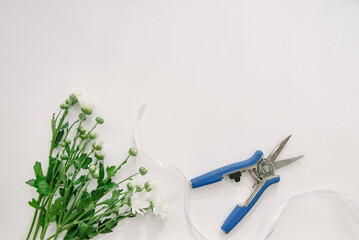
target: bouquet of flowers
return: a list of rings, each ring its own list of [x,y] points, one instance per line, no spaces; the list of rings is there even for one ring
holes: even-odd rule
[[[116,181],[116,175],[132,156],[137,156],[137,150],[130,147],[128,156],[117,166],[104,166],[105,153],[103,149],[104,140],[97,139],[96,128],[104,123],[104,119],[100,117],[95,118],[95,123],[89,130],[84,127],[86,121],[92,114],[94,106],[93,102],[80,93],[71,94],[61,106],[57,115],[53,114],[51,122],[52,136],[49,154],[49,162],[46,174],[43,170],[40,162],[36,162],[34,166],[35,178],[25,182],[36,189],[39,196],[29,201],[29,205],[35,209],[33,220],[26,239],[36,239],[39,235],[39,239],[58,239],[60,234],[64,235],[64,239],[90,239],[100,234],[109,233],[122,219],[135,217],[139,214],[143,215],[149,209],[163,221],[167,215],[167,206],[156,186],[155,182],[147,182],[140,184],[134,180],[135,176],[140,175],[145,176],[148,170],[141,166],[138,171],[121,180]],[[81,110],[76,121],[71,122],[67,121],[69,110],[76,110],[72,107],[79,102]],[[55,229],[51,234],[47,232],[50,224],[54,224]]]

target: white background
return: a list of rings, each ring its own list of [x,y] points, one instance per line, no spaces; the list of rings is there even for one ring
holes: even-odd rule
[[[99,132],[106,139],[107,163],[114,164],[124,157],[132,142],[132,129],[138,106],[142,103],[148,104],[141,127],[141,142],[146,152],[158,160],[178,166],[189,179],[224,165],[246,159],[259,149],[268,154],[286,135],[293,134],[281,158],[307,154],[301,161],[279,171],[281,182],[269,188],[242,222],[227,236],[221,233],[220,226],[236,204],[244,201],[251,191],[249,177],[237,185],[226,179],[220,183],[191,191],[192,219],[200,231],[209,239],[263,239],[279,206],[297,193],[320,188],[337,190],[359,199],[358,177],[359,93],[359,2],[355,0],[215,0],[171,0],[61,1],[8,1],[0,0],[0,112],[1,179],[0,218],[1,239],[24,239],[31,222],[33,211],[26,202],[37,195],[24,181],[34,177],[32,167],[35,161],[47,162],[50,134],[50,117],[69,94],[79,89],[96,101],[95,115],[104,116],[105,124]],[[160,185],[169,200],[169,217],[165,223],[157,222],[151,215],[125,221],[111,233],[97,239],[192,239],[182,209],[181,182],[164,173],[157,176],[162,181]],[[294,215],[287,227],[299,230],[303,219]],[[312,235],[303,228],[301,236],[293,234],[282,239],[310,239]],[[338,239],[339,230],[331,225],[327,239]],[[136,165],[141,165],[141,160],[137,159]]]

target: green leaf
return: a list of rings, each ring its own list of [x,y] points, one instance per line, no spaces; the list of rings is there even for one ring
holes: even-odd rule
[[[48,196],[51,192],[51,190],[46,180],[44,179],[40,179],[42,180],[37,180],[36,183],[37,192],[44,195],[44,196]]]
[[[122,189],[120,190],[116,190],[112,191],[112,198],[114,198],[118,199],[118,198],[123,190]]]
[[[101,233],[108,233],[112,232],[112,230],[110,230],[117,226],[117,222],[114,220],[110,218],[106,218],[105,220],[100,223],[98,228],[100,228],[101,227]],[[102,230],[104,227],[105,229],[106,230]]]
[[[87,236],[91,238],[94,237],[95,229],[93,226],[86,223],[82,221],[80,221],[78,225],[78,229],[79,229],[80,236]]]
[[[62,140],[62,138],[64,134],[64,130],[61,130],[57,135],[55,140],[53,144],[53,148],[56,148],[61,140]]]
[[[84,209],[88,208],[89,206],[92,202],[91,195],[86,191],[82,193],[80,200],[77,205],[78,207],[78,211],[82,211]]]
[[[66,129],[69,125],[69,122],[67,122],[61,126],[60,130]]]
[[[112,192],[112,197],[104,201],[103,203],[112,206],[110,205],[115,205],[121,192],[123,191],[121,190],[115,190],[113,191]]]
[[[68,196],[75,196],[76,194],[77,193],[73,193],[77,191],[74,191],[74,186],[71,186],[68,190]],[[68,205],[71,200],[71,199],[72,198],[68,197],[65,202],[66,206]],[[69,181],[70,183],[70,180]]]
[[[66,170],[63,164],[60,162],[59,165],[59,172],[60,180],[64,183],[66,183],[67,178],[66,175]]]
[[[50,209],[49,212],[49,219],[52,219],[50,220],[55,221],[57,216],[63,211],[64,205],[64,199],[65,198],[61,197],[57,199],[56,199],[54,203],[52,204]]]
[[[81,163],[82,163],[80,158],[76,158],[74,162],[74,165],[76,169],[80,169],[81,167]]]
[[[69,230],[68,231],[65,236],[64,239],[67,240],[71,240],[75,239],[74,237],[77,233],[78,232],[78,228],[79,227],[75,226],[73,227]]]
[[[76,218],[79,214],[76,210],[74,211],[70,212],[72,213],[67,217],[67,222],[70,222]]]
[[[79,177],[73,184],[76,185],[80,183],[85,179],[85,175],[83,175]]]
[[[81,168],[86,161],[85,159],[87,156],[87,154],[82,154],[81,156],[75,159],[75,166],[77,169]],[[92,159],[91,160],[92,162]]]
[[[59,192],[61,197],[64,197],[65,193],[65,189],[63,188],[59,188]]]
[[[92,162],[92,158],[88,157],[86,157],[81,167],[84,169],[88,169],[88,165]]]
[[[44,227],[46,214],[45,211],[41,211],[39,218],[39,220],[38,220],[41,227]]]
[[[30,179],[32,180],[29,180],[25,183],[33,187],[35,187],[35,184],[36,180],[34,179]]]
[[[41,163],[40,162],[36,162],[34,166],[34,168],[36,179],[43,179],[44,177],[43,172],[41,167]]]
[[[92,191],[91,194],[91,195],[93,202],[96,202],[102,198],[104,194],[104,190],[103,188],[99,188],[97,189]]]
[[[40,205],[39,205],[38,201],[36,201],[33,197],[32,201],[30,201],[28,202],[30,206],[34,207],[36,209],[41,209]]]
[[[53,171],[56,164],[57,161],[58,163],[58,160],[57,159],[50,156],[49,158],[49,162],[48,175],[48,179],[52,179],[52,175],[54,171]]]
[[[108,179],[104,184],[104,188],[105,190],[109,190],[115,186],[115,183],[110,180],[112,179]]]
[[[94,208],[86,211],[88,212],[84,215],[83,216],[82,218],[84,219],[91,216],[95,213],[95,209]]]
[[[84,191],[81,196],[81,199],[87,199],[91,197],[91,195],[86,191]]]
[[[117,167],[114,166],[110,166],[112,167],[107,167],[106,170],[107,174],[107,178],[110,178],[115,175],[115,168]]]
[[[102,163],[100,163],[99,166],[99,174],[98,183],[102,182],[104,178],[104,167]]]
[[[69,144],[66,144],[65,149],[68,155],[69,157],[70,155],[70,150],[71,152]]]
[[[53,113],[52,120],[51,121],[51,125],[52,133],[54,134],[56,130],[55,125],[55,113]]]

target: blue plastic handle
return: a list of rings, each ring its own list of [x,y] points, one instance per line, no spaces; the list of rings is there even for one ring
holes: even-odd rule
[[[190,181],[192,188],[195,188],[214,183],[222,180],[224,174],[230,173],[248,167],[257,163],[263,155],[262,151],[258,150],[257,150],[252,157],[244,161],[239,162],[228,165],[217,169],[202,175],[191,180]]]
[[[266,188],[275,183],[277,183],[281,180],[279,176],[265,182],[265,183],[258,192],[252,200],[247,206],[242,207],[237,205],[227,218],[221,227],[221,228],[226,234],[230,232],[243,218],[249,211],[257,201],[261,195],[262,195]]]

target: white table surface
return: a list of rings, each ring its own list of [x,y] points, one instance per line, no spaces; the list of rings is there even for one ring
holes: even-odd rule
[[[191,191],[190,203],[193,222],[208,239],[263,239],[279,206],[295,194],[314,189],[330,189],[343,192],[359,200],[358,176],[359,122],[359,2],[352,0],[278,0],[266,1],[241,0],[191,1],[187,0],[67,1],[8,1],[0,0],[0,113],[1,179],[0,217],[1,239],[24,239],[31,222],[33,211],[26,202],[36,196],[35,191],[26,185],[25,181],[33,177],[32,167],[36,161],[46,162],[49,147],[51,115],[71,92],[81,90],[96,101],[95,114],[106,118],[100,134],[106,139],[107,162],[113,164],[124,157],[132,142],[132,130],[138,106],[142,103],[148,104],[141,127],[141,142],[146,152],[156,159],[177,166],[190,178],[221,166],[247,158],[259,148],[268,154],[276,144],[290,134],[294,135],[281,155],[285,157],[307,154],[300,162],[277,172],[281,174],[281,182],[267,190],[249,214],[227,237],[221,233],[220,226],[235,204],[243,202],[250,193],[250,178],[237,185],[226,179],[220,183]],[[124,221],[112,234],[103,235],[100,239],[191,239],[182,208],[181,182],[171,175],[154,171],[152,175],[161,180],[160,186],[167,195],[169,203],[169,217],[165,223],[157,222],[151,215]],[[293,216],[290,226],[295,230],[302,219]],[[325,239],[337,239],[335,226]],[[304,239],[296,234],[285,239]],[[142,165],[141,159],[137,159],[135,165]]]

